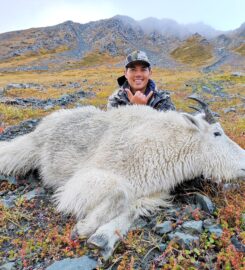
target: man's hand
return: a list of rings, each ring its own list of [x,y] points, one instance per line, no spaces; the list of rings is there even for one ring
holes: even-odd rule
[[[130,103],[135,104],[137,104],[146,105],[151,97],[152,97],[153,93],[153,91],[152,91],[146,96],[141,92],[140,91],[136,91],[134,95],[130,90],[126,88],[125,90],[127,93],[128,98],[130,102]]]

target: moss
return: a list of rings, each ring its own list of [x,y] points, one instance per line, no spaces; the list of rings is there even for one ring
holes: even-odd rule
[[[234,51],[242,55],[243,56],[245,56],[245,44],[242,44],[242,45],[235,49]]]
[[[180,61],[186,64],[197,66],[203,65],[205,64],[213,58],[211,45],[205,45],[190,41],[192,42],[187,42],[183,45],[177,48],[171,52],[171,56],[175,59]]]

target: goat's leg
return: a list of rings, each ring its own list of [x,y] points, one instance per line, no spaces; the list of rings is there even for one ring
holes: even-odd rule
[[[104,259],[107,260],[112,254],[114,250],[114,246],[116,242],[120,239],[120,237],[125,235],[134,221],[136,217],[135,211],[131,210],[125,210],[124,212],[107,223],[98,228],[95,233],[91,235],[91,236],[88,240],[88,245],[91,247],[97,247],[101,249],[101,253]]]
[[[74,228],[72,232],[72,236],[73,240],[76,236],[85,237],[89,236],[96,231],[98,227],[108,222],[112,219],[114,218],[122,212],[125,208],[125,204],[127,204],[127,200],[124,193],[122,191],[118,191],[112,194],[108,194],[108,197],[106,198],[90,211],[84,219],[78,221]]]
[[[131,199],[131,192],[126,179],[122,179],[110,172],[104,170],[93,168],[89,168],[78,171],[63,187],[59,188],[55,196],[59,211],[76,215],[78,222],[74,228],[72,235],[74,237],[77,235],[84,237],[90,236],[97,228],[113,219],[121,213],[129,203]]]
[[[130,205],[126,206],[123,212],[113,219],[107,223],[99,227],[96,231],[88,240],[88,244],[91,246],[95,246],[101,249],[101,253],[106,261],[110,256],[111,256],[114,250],[115,243],[123,236],[127,233],[134,221],[140,216],[145,216],[149,215],[161,207],[166,207],[170,205],[169,200],[170,198],[168,194],[164,192],[159,192],[148,196],[142,197],[130,202]]]

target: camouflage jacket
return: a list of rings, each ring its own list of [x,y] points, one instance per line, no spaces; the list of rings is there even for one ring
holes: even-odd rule
[[[149,80],[145,94],[146,95],[147,95],[152,91],[153,91],[153,95],[149,101],[147,105],[150,106],[155,109],[160,111],[175,110],[175,107],[170,98],[170,94],[168,91],[164,90],[160,90],[158,91],[155,84],[153,80]],[[128,98],[127,93],[124,88],[129,88],[128,82],[127,82],[125,77],[123,76],[119,78],[118,77],[118,81],[120,88],[115,91],[109,98],[107,106],[107,109],[110,109],[114,107],[122,106],[127,105],[131,105],[131,104]]]

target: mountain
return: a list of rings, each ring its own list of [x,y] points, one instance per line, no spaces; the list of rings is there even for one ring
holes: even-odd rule
[[[245,56],[245,23],[243,23],[238,29],[233,31],[232,35],[234,44],[233,46],[234,50],[235,51],[244,56]]]
[[[203,67],[209,65],[219,62],[220,66],[227,63],[233,64],[233,60],[238,61],[237,65],[244,66],[244,40],[245,24],[235,30],[227,32],[220,32],[202,23],[183,25],[169,19],[164,19],[148,18],[138,21],[126,16],[117,15],[111,18],[82,24],[69,21],[53,26],[16,31],[0,34],[0,69],[7,65],[9,69],[19,66],[44,66],[48,68],[57,67],[70,67],[75,64],[83,66],[102,64],[105,60],[107,64],[119,64],[128,53],[133,50],[138,49],[146,51],[152,61],[153,65],[161,66],[169,68],[182,67],[191,65]]]
[[[175,59],[180,61],[186,64],[193,65],[203,65],[209,63],[211,59],[212,61],[213,55],[213,47],[209,41],[205,38],[197,33],[188,38],[177,48],[171,52],[171,54]]]
[[[245,23],[244,23],[236,30],[233,31],[240,37],[243,38],[245,38]]]
[[[186,38],[198,32],[199,34],[204,36],[207,38],[211,38],[216,36],[222,33],[221,31],[218,31],[207,25],[201,22],[199,23],[182,25],[171,19],[161,19],[161,20],[154,18],[150,17],[143,20],[139,21],[139,23],[146,33],[157,32],[165,36],[175,36],[182,39]]]

